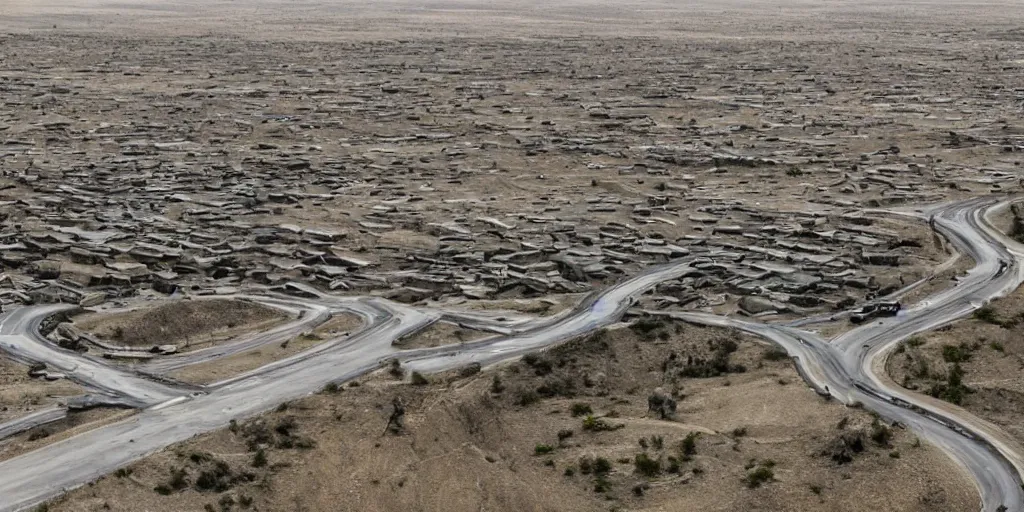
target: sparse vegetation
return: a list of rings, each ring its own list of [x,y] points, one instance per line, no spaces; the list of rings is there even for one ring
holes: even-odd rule
[[[788,353],[780,348],[774,347],[765,352],[762,356],[764,360],[773,361],[779,361],[784,360],[789,358]]]
[[[573,430],[569,429],[562,429],[557,433],[557,437],[560,443],[569,438],[573,436],[574,434]]]
[[[879,446],[885,447],[888,446],[893,436],[891,428],[885,425],[876,419],[872,424],[870,435],[872,441]]]
[[[571,416],[575,417],[593,414],[593,410],[589,404],[576,402],[578,403],[573,403],[570,407]]]
[[[634,459],[634,466],[637,473],[647,477],[655,477],[662,473],[662,461],[651,457],[645,452],[637,453]]]
[[[764,484],[774,480],[774,472],[770,466],[761,465],[750,471],[744,479],[744,482],[749,489],[757,488]]]
[[[414,371],[411,375],[411,384],[421,386],[430,384],[429,383],[428,379],[418,372]]]
[[[608,431],[613,431],[623,427],[623,425],[612,425],[600,418],[598,418],[592,415],[588,415],[582,422],[582,426],[583,430],[595,432]]]
[[[681,441],[679,450],[683,461],[689,461],[696,453],[696,442],[700,435],[700,432],[689,432],[685,438]]]
[[[931,386],[929,393],[932,396],[949,402],[954,404],[961,405],[965,397],[973,391],[962,383],[964,372],[959,363],[955,363],[949,371],[945,383],[936,383]]]
[[[980,321],[996,325],[1001,325],[1001,322],[995,309],[995,308],[990,305],[986,305],[977,309],[973,314],[974,318]]]
[[[942,347],[942,351],[943,359],[948,363],[953,363],[958,364],[968,361],[971,357],[972,348],[962,341],[959,345],[946,345]]]
[[[258,468],[265,467],[268,463],[268,459],[266,453],[264,449],[260,448],[256,452],[253,457],[252,462],[252,466]]]

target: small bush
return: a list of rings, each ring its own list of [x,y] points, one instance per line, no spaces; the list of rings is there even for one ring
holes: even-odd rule
[[[652,435],[650,439],[650,443],[654,450],[659,450],[663,449],[664,444],[664,440],[662,436],[656,436]]]
[[[747,435],[748,431],[746,427],[736,427],[732,432],[733,437],[736,438],[743,437]]]
[[[555,448],[553,446],[544,444],[537,444],[535,447],[534,455],[544,455],[549,454],[553,452]]]
[[[490,387],[490,391],[494,394],[501,394],[505,388],[499,376],[498,375],[494,375],[491,386]]]
[[[633,323],[629,328],[640,336],[645,339],[649,339],[653,337],[655,331],[657,331],[666,326],[665,323],[659,319],[651,317],[644,317]]]
[[[744,480],[744,481],[748,488],[758,488],[763,484],[774,480],[774,473],[772,469],[767,467],[761,466],[748,473]]]
[[[696,454],[696,442],[700,435],[700,432],[689,432],[680,445],[680,453],[682,456],[682,460],[686,461]]]
[[[574,434],[573,430],[569,429],[562,429],[557,433],[557,437],[560,443],[561,442],[573,436]]]
[[[654,477],[659,475],[662,470],[662,465],[661,460],[652,458],[645,453],[638,453],[634,459],[634,463],[635,471],[640,474],[647,477]]]
[[[411,384],[419,386],[428,385],[429,381],[420,373],[415,371],[411,375]]]
[[[942,349],[943,359],[948,363],[960,363],[965,362],[971,358],[971,349],[965,342],[958,345],[945,345]]]
[[[553,366],[549,360],[537,354],[527,354],[521,359],[524,363],[532,368],[537,376],[544,376],[550,374],[553,370]]]
[[[268,464],[268,459],[266,455],[265,450],[261,448],[254,454],[252,462],[252,466],[257,468],[264,467]]]
[[[876,421],[873,425],[870,436],[875,443],[880,446],[888,446],[893,434],[889,427]]]
[[[772,348],[764,353],[763,358],[764,360],[773,361],[779,361],[787,359],[789,357],[787,352],[779,348]]]
[[[1001,324],[998,314],[993,306],[987,305],[976,310],[973,315],[975,319],[988,323],[997,325]]]
[[[599,418],[589,414],[582,422],[582,428],[585,430],[594,432],[607,431],[613,431],[624,427],[624,425],[612,425]]]
[[[187,476],[187,472],[181,468],[171,468],[171,475],[168,484],[170,488],[177,491],[182,490],[188,487],[189,483]]]
[[[519,389],[516,393],[515,401],[516,405],[523,406],[528,406],[533,404],[539,401],[540,397],[535,391],[527,389]]]

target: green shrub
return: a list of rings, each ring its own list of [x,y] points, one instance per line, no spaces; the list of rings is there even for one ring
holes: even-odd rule
[[[254,454],[252,462],[252,466],[257,468],[264,467],[268,464],[268,459],[266,455],[265,450],[261,448]]]
[[[986,305],[976,310],[973,315],[975,319],[991,324],[1000,325],[1001,323],[995,308],[989,305]]]
[[[624,425],[612,425],[599,418],[589,414],[582,422],[582,427],[584,430],[596,432],[605,431],[613,431],[624,427]]]
[[[638,453],[634,459],[634,463],[635,471],[640,474],[647,477],[654,477],[659,475],[662,470],[662,465],[661,460],[652,458],[645,453]]]
[[[948,363],[960,363],[965,362],[971,358],[971,348],[965,343],[961,343],[958,345],[944,345],[942,349],[943,359]]]
[[[774,473],[772,469],[767,467],[761,466],[749,472],[744,479],[745,484],[750,488],[758,488],[763,484],[774,480]]]
[[[549,454],[553,452],[555,448],[553,446],[544,444],[536,444],[534,454],[537,455],[542,455]]]
[[[696,453],[696,442],[700,435],[700,432],[689,432],[680,444],[680,453],[682,456],[682,460],[686,461],[691,459]]]
[[[539,401],[540,397],[535,391],[528,389],[519,389],[516,393],[515,401],[516,405],[523,406],[528,406]]]
[[[889,427],[877,421],[872,424],[872,429],[870,435],[871,439],[879,446],[888,446],[893,434]]]
[[[429,384],[429,382],[421,373],[414,371],[411,375],[411,384],[420,386]]]

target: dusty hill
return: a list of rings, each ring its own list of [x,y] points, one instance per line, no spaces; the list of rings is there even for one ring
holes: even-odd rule
[[[74,319],[77,326],[96,336],[129,346],[142,347],[163,344],[179,344],[192,347],[210,342],[213,335],[222,337],[247,330],[269,326],[286,317],[279,311],[260,304],[245,301],[222,299],[204,300],[181,300],[164,303],[158,306],[110,314],[103,313],[82,315]]]
[[[894,352],[888,362],[888,371],[893,380],[906,387],[961,406],[978,416],[994,423],[1024,443],[1024,426],[1021,421],[1024,408],[1024,381],[1020,377],[1024,364],[1024,292],[1018,291],[1005,298],[978,310],[972,318],[905,341]]]
[[[978,508],[976,490],[948,459],[907,432],[885,426],[865,412],[822,399],[802,384],[785,355],[732,332],[644,321],[633,328],[603,332],[510,365],[477,373],[470,368],[460,374],[398,378],[386,370],[340,388],[333,387],[264,415],[177,445],[68,495],[48,508],[54,511],[300,510],[304,511],[653,510],[709,510],[957,511]],[[385,429],[395,397],[401,400],[406,411],[402,429]],[[657,396],[654,411],[648,409],[651,396]]]

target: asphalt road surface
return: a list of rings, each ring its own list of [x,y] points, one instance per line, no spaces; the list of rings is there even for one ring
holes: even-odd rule
[[[154,372],[210,360],[275,341],[323,321],[334,312],[351,311],[363,317],[367,328],[351,336],[328,340],[299,354],[197,390],[107,366],[102,360],[54,347],[37,333],[41,321],[58,310],[59,306],[23,308],[0,318],[0,347],[22,362],[42,361],[103,396],[142,408],[134,417],[86,432],[0,463],[0,511],[22,510],[94,479],[167,446],[319,390],[328,383],[344,381],[373,370],[391,358],[398,358],[406,369],[431,372],[457,368],[472,363],[491,364],[536,351],[615,323],[634,304],[634,298],[661,282],[686,276],[692,270],[685,261],[651,268],[637,276],[583,300],[573,311],[549,319],[497,318],[482,314],[422,310],[384,300],[332,297],[302,285],[290,285],[288,292],[302,297],[261,297],[266,303],[305,310],[299,320],[228,346],[150,364]],[[875,371],[880,360],[902,339],[960,318],[989,301],[1015,290],[1024,279],[1024,249],[990,227],[983,214],[998,204],[997,198],[980,198],[964,202],[937,206],[917,212],[977,264],[971,272],[953,287],[920,302],[901,315],[861,326],[830,342],[793,326],[764,324],[745,320],[697,313],[671,313],[677,317],[700,324],[737,328],[776,343],[790,354],[809,385],[848,404],[859,403],[887,419],[900,422],[947,453],[976,480],[985,510],[1024,510],[1024,492],[1021,487],[1022,449],[999,429],[955,407],[903,390]],[[466,323],[503,334],[464,345],[402,351],[392,343],[440,320]]]

